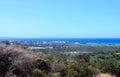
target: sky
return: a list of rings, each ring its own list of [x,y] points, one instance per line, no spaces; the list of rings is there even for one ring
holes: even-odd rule
[[[11,37],[30,38],[120,38],[120,0],[0,0],[0,37]]]

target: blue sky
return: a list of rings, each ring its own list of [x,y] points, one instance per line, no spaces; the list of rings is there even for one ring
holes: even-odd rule
[[[81,38],[120,38],[120,0],[1,0],[0,3],[0,37],[16,37],[35,38]]]

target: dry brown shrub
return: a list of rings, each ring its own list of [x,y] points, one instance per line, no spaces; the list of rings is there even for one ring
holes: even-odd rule
[[[65,65],[63,63],[59,62],[59,59],[55,57],[53,60],[53,62],[51,64],[51,70],[54,72],[63,72],[65,69]]]
[[[40,55],[41,57],[41,54],[43,58],[44,56],[44,54],[40,53],[35,53],[29,50],[25,49],[21,46],[17,45],[12,45],[0,44],[0,62],[3,62],[4,64],[4,68],[3,66],[4,71],[0,70],[0,76],[4,77],[5,73],[7,74],[11,74],[9,73],[11,72],[16,75],[23,77],[24,77],[28,74],[32,74],[33,69],[37,68],[36,67],[35,62],[36,64],[36,58],[40,58],[41,59]],[[8,70],[11,68],[12,71]],[[4,73],[2,76],[1,74],[4,72]],[[44,60],[43,61],[44,63]]]

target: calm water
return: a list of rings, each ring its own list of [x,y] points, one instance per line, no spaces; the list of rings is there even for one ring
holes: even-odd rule
[[[5,40],[14,41],[25,42],[23,41],[28,41],[32,42],[30,41],[35,42],[42,42],[44,41],[49,42],[54,41],[58,41],[71,42],[69,43],[73,42],[86,43],[94,43],[107,44],[120,44],[120,38],[113,38],[115,39],[111,38],[35,38],[37,39],[33,38],[28,38],[30,39],[26,38],[28,39],[24,38],[3,38],[5,39],[0,39],[1,41]]]

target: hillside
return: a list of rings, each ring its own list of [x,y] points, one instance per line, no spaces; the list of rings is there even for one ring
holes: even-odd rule
[[[64,54],[57,52],[51,52],[45,53],[38,51],[40,52],[36,52],[28,49],[25,49],[23,46],[15,44],[9,44],[1,43],[0,46],[0,77],[119,77],[120,75],[120,55],[115,53],[119,53],[119,51],[108,52],[104,53],[88,53],[70,54]],[[108,73],[110,74],[107,74]]]

